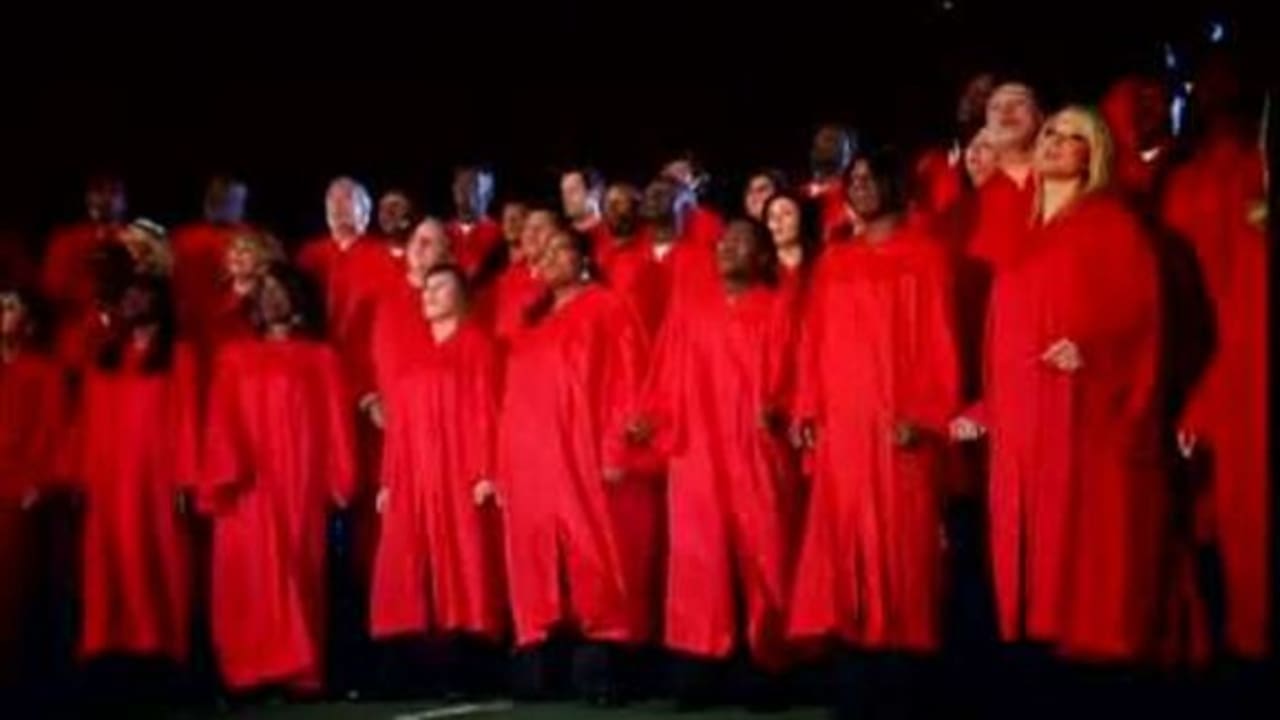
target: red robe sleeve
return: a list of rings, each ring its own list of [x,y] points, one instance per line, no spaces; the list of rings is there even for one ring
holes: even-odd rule
[[[341,365],[335,353],[326,348],[322,352],[319,369],[319,379],[315,391],[322,393],[327,405],[326,417],[318,419],[327,440],[326,482],[334,498],[344,507],[354,497],[356,484],[353,429]]]
[[[173,365],[173,379],[174,387],[172,429],[175,434],[174,440],[176,480],[180,488],[195,490],[201,485],[199,429],[200,425],[199,394],[199,368],[195,350],[188,343],[180,343],[174,348]]]
[[[197,498],[201,509],[207,512],[216,512],[228,500],[237,488],[251,482],[251,469],[247,455],[248,451],[247,429],[241,415],[239,402],[241,366],[240,357],[247,345],[239,343],[228,346],[218,355],[208,402],[205,435],[202,450],[202,484]]]
[[[467,390],[468,406],[464,420],[472,431],[467,467],[474,468],[474,477],[467,480],[494,479],[497,473],[496,463],[498,408],[501,391],[501,369],[496,348],[492,340],[477,328],[473,328],[476,337],[465,360],[464,371],[468,372],[470,381]]]
[[[921,261],[920,265],[918,302],[914,342],[918,342],[924,351],[917,356],[926,361],[914,367],[901,369],[907,376],[907,396],[903,406],[909,420],[945,437],[948,424],[955,414],[960,396],[959,383],[959,364],[954,333],[953,284],[948,262],[940,250],[928,240],[920,240]]]
[[[616,296],[610,295],[611,306],[607,314],[605,358],[603,375],[604,411],[601,456],[606,468],[625,468],[629,465],[625,429],[636,414],[649,352],[648,342],[639,320],[630,305]]]

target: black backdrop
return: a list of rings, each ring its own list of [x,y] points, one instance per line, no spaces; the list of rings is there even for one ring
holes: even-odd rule
[[[1261,55],[1259,23],[1240,14],[1246,3],[996,2],[961,0],[819,3],[771,0],[767,4],[637,2],[523,3],[518,10],[479,0],[450,4],[426,3],[415,11],[350,3],[344,7],[284,9],[208,3],[152,12],[40,7],[38,18],[10,9],[0,32],[0,224],[26,236],[34,247],[52,222],[79,216],[80,184],[92,170],[119,170],[129,182],[131,211],[171,224],[197,215],[203,179],[214,170],[239,173],[251,184],[250,214],[292,240],[320,228],[322,187],[336,173],[354,174],[377,191],[393,184],[409,188],[434,212],[446,211],[449,167],[471,158],[494,163],[501,193],[547,193],[553,168],[569,161],[590,161],[612,176],[642,180],[674,149],[693,148],[713,174],[712,202],[731,203],[746,169],[764,163],[800,170],[813,126],[827,118],[849,122],[871,136],[910,146],[947,136],[958,84],[975,70],[992,67],[1022,70],[1048,89],[1051,100],[1092,99],[1108,77],[1124,68],[1156,62],[1165,39],[1189,48],[1210,17],[1225,18],[1229,39],[1241,41],[1254,66]]]

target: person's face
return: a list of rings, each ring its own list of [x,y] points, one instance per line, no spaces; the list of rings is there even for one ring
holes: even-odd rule
[[[985,73],[976,76],[967,83],[958,102],[956,119],[959,126],[963,129],[981,125],[984,121],[988,102],[993,89],[994,78],[989,74]]]
[[[476,220],[488,210],[490,178],[486,173],[473,169],[467,169],[458,172],[455,176],[452,192],[456,210],[460,218],[467,220]]]
[[[266,275],[259,284],[257,298],[259,313],[264,323],[269,326],[288,324],[292,321],[294,310],[287,291],[283,284],[274,276]]]
[[[847,194],[849,202],[855,213],[865,220],[870,220],[880,216],[883,204],[880,188],[869,164],[866,160],[858,160],[850,171]]]
[[[628,237],[634,232],[637,218],[637,202],[633,191],[627,187],[613,186],[606,191],[604,201],[604,220],[611,233],[619,237]]]
[[[241,183],[218,180],[211,183],[206,192],[205,203],[205,210],[206,218],[209,222],[221,224],[235,224],[243,220],[247,198],[247,187]]]
[[[816,173],[824,175],[838,174],[847,162],[850,149],[848,136],[843,130],[830,126],[819,128],[813,140],[810,153],[810,160],[812,168]]]
[[[517,203],[509,203],[504,206],[501,220],[503,236],[509,246],[518,247],[528,213],[526,208],[522,205]]]
[[[425,280],[422,295],[422,312],[427,321],[433,322],[458,316],[461,312],[463,304],[462,292],[457,276],[450,272],[438,272],[433,274]]]
[[[378,224],[382,233],[389,237],[400,237],[410,230],[412,207],[411,203],[406,196],[398,192],[385,193],[380,199],[378,206]]]
[[[992,175],[996,169],[996,152],[988,131],[984,129],[974,136],[965,150],[964,160],[966,173],[975,187],[981,187]]]
[[[449,240],[442,226],[434,222],[422,222],[415,228],[405,248],[405,259],[409,270],[415,274],[423,272],[435,265],[447,260],[449,255]]]
[[[1049,120],[1040,135],[1035,152],[1035,169],[1043,178],[1060,179],[1087,178],[1089,171],[1090,149],[1086,127],[1082,119],[1077,115],[1070,113],[1060,113]]]
[[[717,268],[722,278],[739,280],[748,279],[753,275],[761,250],[757,245],[757,237],[755,231],[747,222],[735,221],[728,225],[717,242],[716,251]]]
[[[641,216],[648,221],[660,224],[666,224],[672,222],[675,217],[675,208],[679,193],[679,189],[673,180],[661,178],[649,184],[644,193],[640,210]]]
[[[578,172],[571,172],[564,175],[561,179],[560,187],[563,211],[570,220],[577,220],[588,217],[592,212],[590,193],[583,175]]]
[[[22,332],[27,321],[26,311],[18,295],[10,293],[0,294],[0,334],[7,338],[15,337]]]
[[[580,275],[584,259],[577,250],[570,235],[565,232],[553,232],[548,240],[539,264],[538,273],[541,278],[550,288],[555,289],[575,283]]]
[[[987,103],[986,128],[991,131],[991,140],[998,150],[1026,148],[1031,146],[1035,139],[1040,119],[1040,114],[1033,92],[1027,86],[1016,83],[1007,83],[997,87],[992,93]]]
[[[749,216],[758,220],[762,219],[764,204],[773,194],[779,190],[772,179],[766,175],[757,175],[750,179],[744,192],[744,208]]]
[[[363,231],[366,218],[362,216],[364,211],[359,207],[356,190],[346,185],[339,185],[330,189],[326,196],[326,211],[327,221],[332,233],[336,235],[356,235]]]
[[[554,229],[554,219],[550,212],[538,210],[528,214],[521,233],[520,246],[522,257],[531,263],[539,263],[546,249],[548,240]]]
[[[260,251],[251,242],[234,242],[228,248],[226,258],[226,268],[229,275],[232,279],[242,281],[251,278],[260,270],[262,262]]]
[[[87,213],[91,219],[100,222],[118,221],[124,215],[126,202],[124,188],[117,180],[92,183],[86,192],[85,200]]]
[[[767,224],[776,247],[789,247],[800,243],[800,210],[790,198],[783,197],[770,204],[767,211]]]

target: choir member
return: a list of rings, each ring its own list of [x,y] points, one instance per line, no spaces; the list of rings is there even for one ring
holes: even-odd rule
[[[857,141],[852,132],[837,124],[827,124],[818,129],[813,139],[809,155],[810,179],[804,186],[805,194],[820,204],[824,240],[840,226],[850,223],[853,219],[849,214],[843,179],[857,147]]]
[[[507,564],[519,667],[517,687],[521,694],[545,692],[549,641],[566,625],[585,641],[575,652],[577,690],[592,702],[611,703],[621,698],[616,665],[618,646],[646,641],[653,597],[642,556],[654,547],[656,536],[639,530],[657,510],[647,506],[653,495],[651,483],[628,474],[625,424],[634,415],[647,352],[644,332],[627,303],[592,281],[588,239],[579,233],[556,229],[549,239],[537,272],[551,291],[531,314],[529,326],[515,335],[507,358],[505,393],[500,419],[497,486],[505,520]]]
[[[80,368],[91,360],[90,338],[97,322],[94,293],[92,259],[96,250],[113,240],[122,223],[126,207],[125,185],[117,178],[104,176],[90,180],[85,193],[86,220],[55,229],[49,238],[41,270],[41,293],[53,304],[56,326],[56,355],[65,366],[73,370]]]
[[[741,648],[761,666],[775,672],[785,665],[784,628],[790,558],[792,509],[795,479],[786,439],[796,321],[785,297],[770,284],[773,248],[766,228],[756,220],[731,220],[716,250],[720,291],[692,301],[668,318],[656,345],[646,415],[629,429],[633,434],[654,435],[652,442],[669,460],[667,481],[668,549],[664,622],[665,644],[683,660],[677,692],[686,703],[706,693],[706,673]]]
[[[219,313],[218,300],[221,295],[226,256],[233,239],[249,230],[243,223],[248,192],[244,183],[228,176],[219,176],[209,180],[204,197],[203,220],[176,228],[172,235],[174,266],[173,281],[179,333],[180,337],[201,344],[208,343],[202,332],[214,324],[212,317]]]
[[[498,278],[486,291],[486,314],[495,335],[505,345],[525,325],[529,309],[545,294],[546,287],[538,275],[537,267],[551,233],[560,226],[559,216],[550,208],[526,206],[518,244],[511,247],[511,261]]]
[[[342,604],[334,610],[336,644],[344,649],[335,655],[340,667],[335,683],[344,686],[348,695],[359,694],[360,674],[367,670],[364,654],[368,624],[365,607],[377,531],[373,489],[381,453],[381,436],[371,416],[370,390],[376,386],[372,358],[372,329],[377,305],[398,274],[398,265],[384,244],[366,235],[372,212],[372,199],[363,186],[346,176],[331,182],[324,201],[330,234],[314,240],[302,248],[297,260],[299,268],[318,286],[326,316],[326,340],[333,346],[343,367],[345,403],[352,415],[356,415],[355,442],[356,489],[346,512],[339,517],[335,539],[343,547],[345,564],[333,587],[346,589],[335,594]]]
[[[987,102],[987,121],[985,127],[990,143],[995,147],[997,170],[979,189],[976,223],[966,245],[966,252],[996,269],[1015,261],[1024,248],[1028,219],[1032,214],[1032,200],[1036,191],[1031,172],[1035,142],[1042,118],[1034,91],[1027,85],[1017,82],[1005,82],[994,89]]]
[[[769,231],[776,260],[778,282],[793,311],[797,313],[802,312],[812,270],[817,263],[820,237],[820,207],[815,203],[795,193],[783,191],[768,197],[762,208],[762,218]]]
[[[212,633],[222,676],[231,691],[240,692],[269,685],[307,696],[315,695],[323,685],[326,614],[326,528],[329,508],[344,506],[352,496],[355,480],[351,415],[344,398],[342,365],[333,350],[316,338],[304,278],[280,263],[264,272],[254,296],[254,322],[259,337],[227,344],[218,357],[210,403],[199,504],[213,519]]]
[[[415,227],[404,249],[402,271],[377,306],[371,337],[371,352],[374,369],[374,383],[372,387],[362,389],[361,401],[374,425],[385,430],[386,397],[389,390],[389,380],[402,373],[404,367],[415,365],[418,358],[431,344],[421,321],[424,274],[431,267],[451,260],[449,242],[442,223],[438,219],[427,217]]]
[[[456,690],[477,686],[482,668],[474,662],[476,640],[490,651],[504,637],[506,613],[501,527],[494,482],[497,415],[501,380],[497,349],[492,337],[465,310],[465,276],[457,266],[437,264],[422,270],[417,321],[424,332],[411,360],[389,372],[382,389],[387,420],[378,505],[383,524],[374,570],[371,605],[372,634],[377,638],[430,637],[448,640],[447,682]]]
[[[577,167],[564,171],[560,177],[560,189],[563,214],[576,230],[588,234],[594,241],[601,224],[601,202],[604,191],[604,178],[592,168]]]
[[[679,184],[690,200],[685,228],[692,240],[704,245],[710,250],[717,243],[723,229],[723,220],[715,211],[700,203],[699,197],[709,178],[691,153],[682,153],[664,165],[659,175],[672,180]]]
[[[455,171],[452,189],[456,217],[445,226],[452,243],[452,254],[470,277],[475,276],[488,260],[491,254],[500,248],[502,240],[501,226],[487,215],[493,195],[494,178],[490,171],[478,166],[462,166]]]
[[[173,310],[167,280],[154,275],[134,275],[125,285],[117,312],[113,314],[111,337],[99,349],[95,364],[85,373],[69,472],[79,481],[84,495],[81,657],[94,658],[109,655],[185,662],[189,645],[190,595],[186,497],[197,482],[194,362],[188,348],[174,342]]]
[[[382,194],[377,203],[377,224],[381,237],[388,245],[388,249],[393,257],[400,258],[412,232],[417,223],[414,203],[405,191],[398,189],[391,189]]]
[[[749,177],[743,192],[743,209],[748,217],[765,222],[764,207],[766,201],[779,192],[787,188],[786,178],[781,172],[775,169],[763,169],[754,173]]]
[[[686,186],[667,177],[659,177],[646,186],[638,212],[646,224],[644,230],[644,243],[659,268],[654,307],[644,311],[646,325],[655,333],[662,320],[678,300],[690,294],[696,294],[716,284],[713,246],[701,240],[693,228],[694,198]]]
[[[605,231],[594,247],[595,260],[605,282],[617,293],[629,300],[652,338],[656,332],[664,304],[661,270],[649,247],[641,239],[639,217],[640,191],[633,186],[625,183],[615,183],[605,191],[604,223]]]
[[[1162,80],[1142,74],[1128,74],[1118,79],[1109,87],[1100,104],[1100,111],[1112,134],[1115,155],[1114,180],[1115,189],[1146,210],[1153,200],[1153,195],[1166,167],[1173,139],[1170,131],[1168,93]]]
[[[0,580],[4,588],[0,593],[0,693],[8,691],[27,676],[30,665],[22,662],[26,614],[34,597],[33,566],[35,528],[28,513],[46,488],[56,479],[57,457],[62,445],[65,405],[62,374],[46,346],[48,318],[44,317],[39,301],[29,291],[0,290]]]
[[[1194,249],[1211,305],[1216,338],[1208,364],[1181,412],[1178,441],[1183,453],[1205,468],[1205,486],[1198,499],[1197,520],[1199,540],[1213,548],[1221,568],[1223,604],[1222,651],[1229,656],[1249,660],[1264,659],[1273,648],[1273,574],[1271,509],[1273,504],[1268,446],[1269,410],[1269,251],[1264,156],[1252,123],[1242,117],[1242,97],[1236,70],[1220,57],[1210,56],[1195,83],[1196,120],[1199,132],[1187,161],[1171,172],[1163,199],[1163,221]]]
[[[1042,128],[1034,155],[1035,213],[1023,259],[997,273],[989,302],[983,401],[951,424],[952,438],[969,440],[986,432],[990,439],[990,538],[1000,634],[1007,643],[1039,643],[1065,659],[1123,666],[1152,659],[1160,648],[1167,591],[1169,499],[1160,436],[1159,358],[1161,321],[1156,269],[1150,246],[1136,217],[1109,192],[1110,143],[1104,123],[1088,110],[1072,107],[1058,113]]]
[[[816,459],[807,520],[796,570],[788,630],[799,641],[833,640],[850,652],[854,699],[896,707],[923,699],[917,683],[941,645],[942,575],[940,450],[959,400],[949,263],[938,244],[907,222],[902,170],[889,151],[856,156],[847,177],[848,197],[864,228],[856,237],[827,245],[814,277],[800,358],[796,415],[804,435],[816,439]]]

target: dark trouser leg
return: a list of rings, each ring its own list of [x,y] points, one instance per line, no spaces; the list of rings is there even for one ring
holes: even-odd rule
[[[625,700],[618,670],[618,657],[620,650],[616,644],[596,641],[584,641],[574,650],[572,664],[572,679],[575,692],[590,704],[601,706],[617,706]]]

